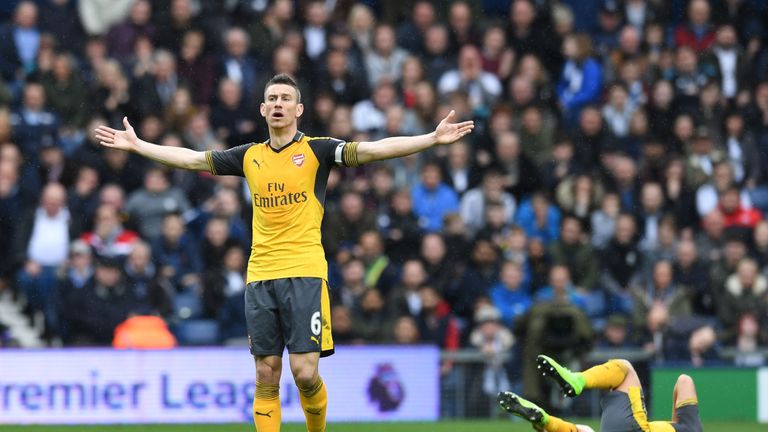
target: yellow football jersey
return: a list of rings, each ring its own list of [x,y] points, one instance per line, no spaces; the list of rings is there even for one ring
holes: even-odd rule
[[[356,143],[330,138],[309,137],[298,131],[292,142],[277,150],[271,147],[268,142],[246,144],[224,151],[207,151],[206,156],[211,172],[215,175],[236,175],[245,177],[251,193],[253,212],[253,226],[252,249],[248,265],[247,282],[293,277],[314,277],[327,279],[327,264],[321,242],[321,224],[324,212],[324,201],[328,175],[333,165],[357,166]]]

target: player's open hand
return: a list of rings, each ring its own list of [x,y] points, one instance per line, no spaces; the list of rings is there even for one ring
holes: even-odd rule
[[[106,147],[127,151],[135,151],[138,145],[139,140],[133,128],[128,121],[127,117],[123,117],[123,123],[126,129],[122,131],[114,129],[104,125],[99,126],[95,131],[95,137],[99,144]]]
[[[449,114],[441,121],[435,130],[435,142],[438,144],[450,144],[462,138],[471,132],[474,127],[474,121],[468,121],[457,123],[452,123],[455,116],[455,110],[451,110]]]

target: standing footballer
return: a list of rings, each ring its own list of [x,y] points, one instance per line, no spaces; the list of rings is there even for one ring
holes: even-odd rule
[[[281,414],[279,387],[284,347],[288,348],[291,369],[305,414],[308,432],[323,432],[326,427],[327,392],[318,372],[319,358],[333,354],[327,272],[320,232],[327,179],[333,165],[353,167],[370,162],[404,156],[425,150],[437,144],[449,144],[469,134],[474,126],[472,121],[451,123],[455,114],[452,110],[431,134],[409,137],[392,137],[373,142],[346,142],[331,138],[315,138],[298,131],[298,120],[304,111],[297,83],[287,75],[279,74],[266,84],[260,112],[268,124],[269,138],[266,142],[245,144],[225,151],[198,152],[189,149],[159,146],[139,139],[127,119],[122,120],[126,129],[122,131],[103,126],[96,129],[96,138],[106,147],[133,152],[171,167],[210,172],[215,175],[236,175],[245,177],[253,199],[253,228],[252,249],[248,265],[245,296],[247,329],[251,352],[255,358],[257,382],[253,408],[257,432],[274,432],[280,429]]]

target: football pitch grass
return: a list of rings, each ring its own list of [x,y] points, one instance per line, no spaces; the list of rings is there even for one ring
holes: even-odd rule
[[[345,423],[329,424],[327,431],[332,432],[487,432],[514,432],[533,431],[530,425],[521,421],[498,420],[494,421],[451,421],[412,423]],[[88,426],[18,426],[0,425],[0,432],[109,432],[115,431],[122,432],[254,432],[253,426],[246,424],[197,424],[191,425],[182,424],[178,425],[110,425]],[[766,424],[743,422],[705,422],[703,425],[706,432],[766,432]],[[281,432],[302,432],[307,431],[302,423],[284,424]],[[599,432],[599,422],[590,420],[579,422],[588,424]]]

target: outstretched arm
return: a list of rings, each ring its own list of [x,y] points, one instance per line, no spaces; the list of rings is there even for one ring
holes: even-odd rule
[[[106,147],[135,153],[160,163],[176,168],[200,171],[209,171],[210,167],[204,153],[185,148],[161,146],[144,141],[138,138],[133,128],[124,116],[123,123],[126,129],[121,131],[102,125],[95,130],[95,135],[100,144]]]
[[[474,126],[473,120],[457,123],[451,123],[456,112],[452,110],[440,123],[434,131],[423,135],[404,137],[391,137],[372,142],[359,142],[357,149],[357,162],[361,164],[405,156],[422,151],[436,144],[450,144],[469,134]]]

